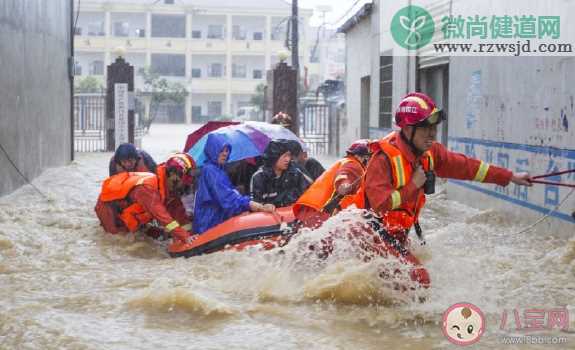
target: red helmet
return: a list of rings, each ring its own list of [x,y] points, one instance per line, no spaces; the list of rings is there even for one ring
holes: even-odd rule
[[[401,128],[406,126],[423,125],[432,125],[437,124],[443,120],[444,120],[443,112],[439,109],[437,107],[434,101],[428,96],[422,93],[415,92],[407,95],[400,102],[395,114],[395,123]]]
[[[346,151],[348,155],[349,154],[360,156],[365,156],[370,154],[370,151],[369,146],[370,140],[366,139],[361,139],[352,143]]]
[[[192,184],[193,180],[193,176],[192,172],[196,167],[195,163],[192,157],[185,153],[176,153],[169,158],[166,162],[166,169],[169,171],[175,171],[181,178],[183,184],[188,185]]]

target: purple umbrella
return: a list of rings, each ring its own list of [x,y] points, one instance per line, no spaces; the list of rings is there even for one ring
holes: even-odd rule
[[[202,166],[205,160],[205,155],[203,151],[209,134],[214,133],[224,136],[229,144],[233,147],[229,159],[230,162],[258,156],[262,155],[269,142],[274,139],[285,139],[298,141],[305,150],[305,144],[294,134],[289,130],[279,125],[275,125],[262,122],[246,122],[241,124],[226,126],[210,132],[199,139],[191,148],[188,153],[193,157],[198,166]]]

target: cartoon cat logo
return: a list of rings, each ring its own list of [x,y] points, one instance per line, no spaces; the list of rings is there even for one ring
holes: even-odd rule
[[[447,309],[443,315],[442,331],[449,341],[455,344],[464,346],[476,343],[480,339],[484,332],[485,326],[485,319],[483,314],[477,306],[469,303],[459,303],[453,305]]]

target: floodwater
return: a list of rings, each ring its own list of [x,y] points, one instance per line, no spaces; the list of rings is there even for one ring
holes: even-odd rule
[[[337,242],[334,255],[322,262],[305,248],[325,236],[330,228],[343,226],[354,213],[344,213],[328,222],[325,228],[304,232],[282,250],[217,253],[188,259],[172,259],[167,256],[164,245],[137,236],[119,237],[103,233],[93,212],[101,181],[106,177],[109,153],[82,154],[69,166],[47,170],[34,183],[48,198],[42,198],[29,185],[0,199],[0,349],[440,349],[459,348],[446,340],[441,331],[442,314],[452,304],[465,301],[477,305],[487,317],[486,333],[472,349],[575,349],[575,241],[571,233],[537,231],[515,234],[528,224],[492,211],[479,211],[446,199],[444,192],[430,199],[421,221],[428,241],[424,247],[415,242],[414,248],[430,272],[433,287],[425,293],[425,303],[396,291],[378,277],[378,267],[394,262],[381,259],[362,262],[345,241]],[[569,331],[514,331],[513,310],[566,308],[570,315]],[[172,150],[180,149],[191,126],[156,126],[144,141],[144,147],[160,161]],[[502,336],[519,336],[524,334],[560,337],[561,345],[502,345]],[[509,314],[506,327],[499,329],[504,310]]]

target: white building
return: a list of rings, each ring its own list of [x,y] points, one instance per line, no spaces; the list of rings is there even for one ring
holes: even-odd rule
[[[117,47],[124,47],[127,51],[125,58],[138,72],[146,66],[171,80],[184,84],[189,92],[185,108],[185,121],[190,123],[193,117],[208,116],[235,115],[239,108],[248,105],[257,85],[265,82],[266,71],[278,62],[278,53],[285,51],[287,24],[291,15],[291,5],[281,0],[108,0],[82,0],[77,26],[75,41],[75,70],[77,76],[100,76],[104,78],[106,66],[114,60],[113,50]],[[300,43],[300,66],[309,65],[309,41],[305,34],[312,10],[299,9]],[[136,89],[142,86],[142,79],[136,75]]]
[[[306,78],[310,89],[314,90],[322,83],[326,80],[343,80],[345,73],[345,36],[335,30],[327,28],[323,25],[318,27],[311,27],[307,36],[309,45],[309,64]]]
[[[456,0],[361,0],[356,2],[338,29],[346,35],[346,117],[341,120],[340,131],[341,149],[360,138],[378,138],[386,134],[393,126],[394,110],[403,96],[412,91],[421,91],[431,96],[448,115],[448,121],[443,123],[438,138],[450,149],[517,172],[528,171],[534,175],[575,168],[575,111],[574,102],[575,89],[570,82],[575,78],[575,59],[572,52],[568,55],[498,55],[478,55],[458,56],[435,53],[435,45],[446,42],[441,29],[442,19],[450,16],[467,18],[474,14],[487,17],[508,15],[518,17],[526,12],[540,16],[555,16],[573,12],[575,6],[571,3],[529,2],[531,8],[516,6],[518,2]],[[571,192],[568,188],[546,185],[536,185],[530,188],[513,185],[505,187],[478,183],[449,180],[447,187],[449,196],[474,206],[512,212],[532,223],[544,214],[550,216],[549,225],[558,232],[573,232],[574,221],[571,216],[575,203],[575,197],[567,198]],[[429,43],[408,55],[406,50],[395,43],[390,28],[393,18],[398,11],[410,5],[420,6],[428,12],[436,27]],[[569,45],[569,39],[575,38],[575,28],[566,16],[561,16],[561,35],[553,43]],[[575,179],[574,174],[555,177],[554,181],[572,183]],[[531,44],[538,43],[533,38]]]

